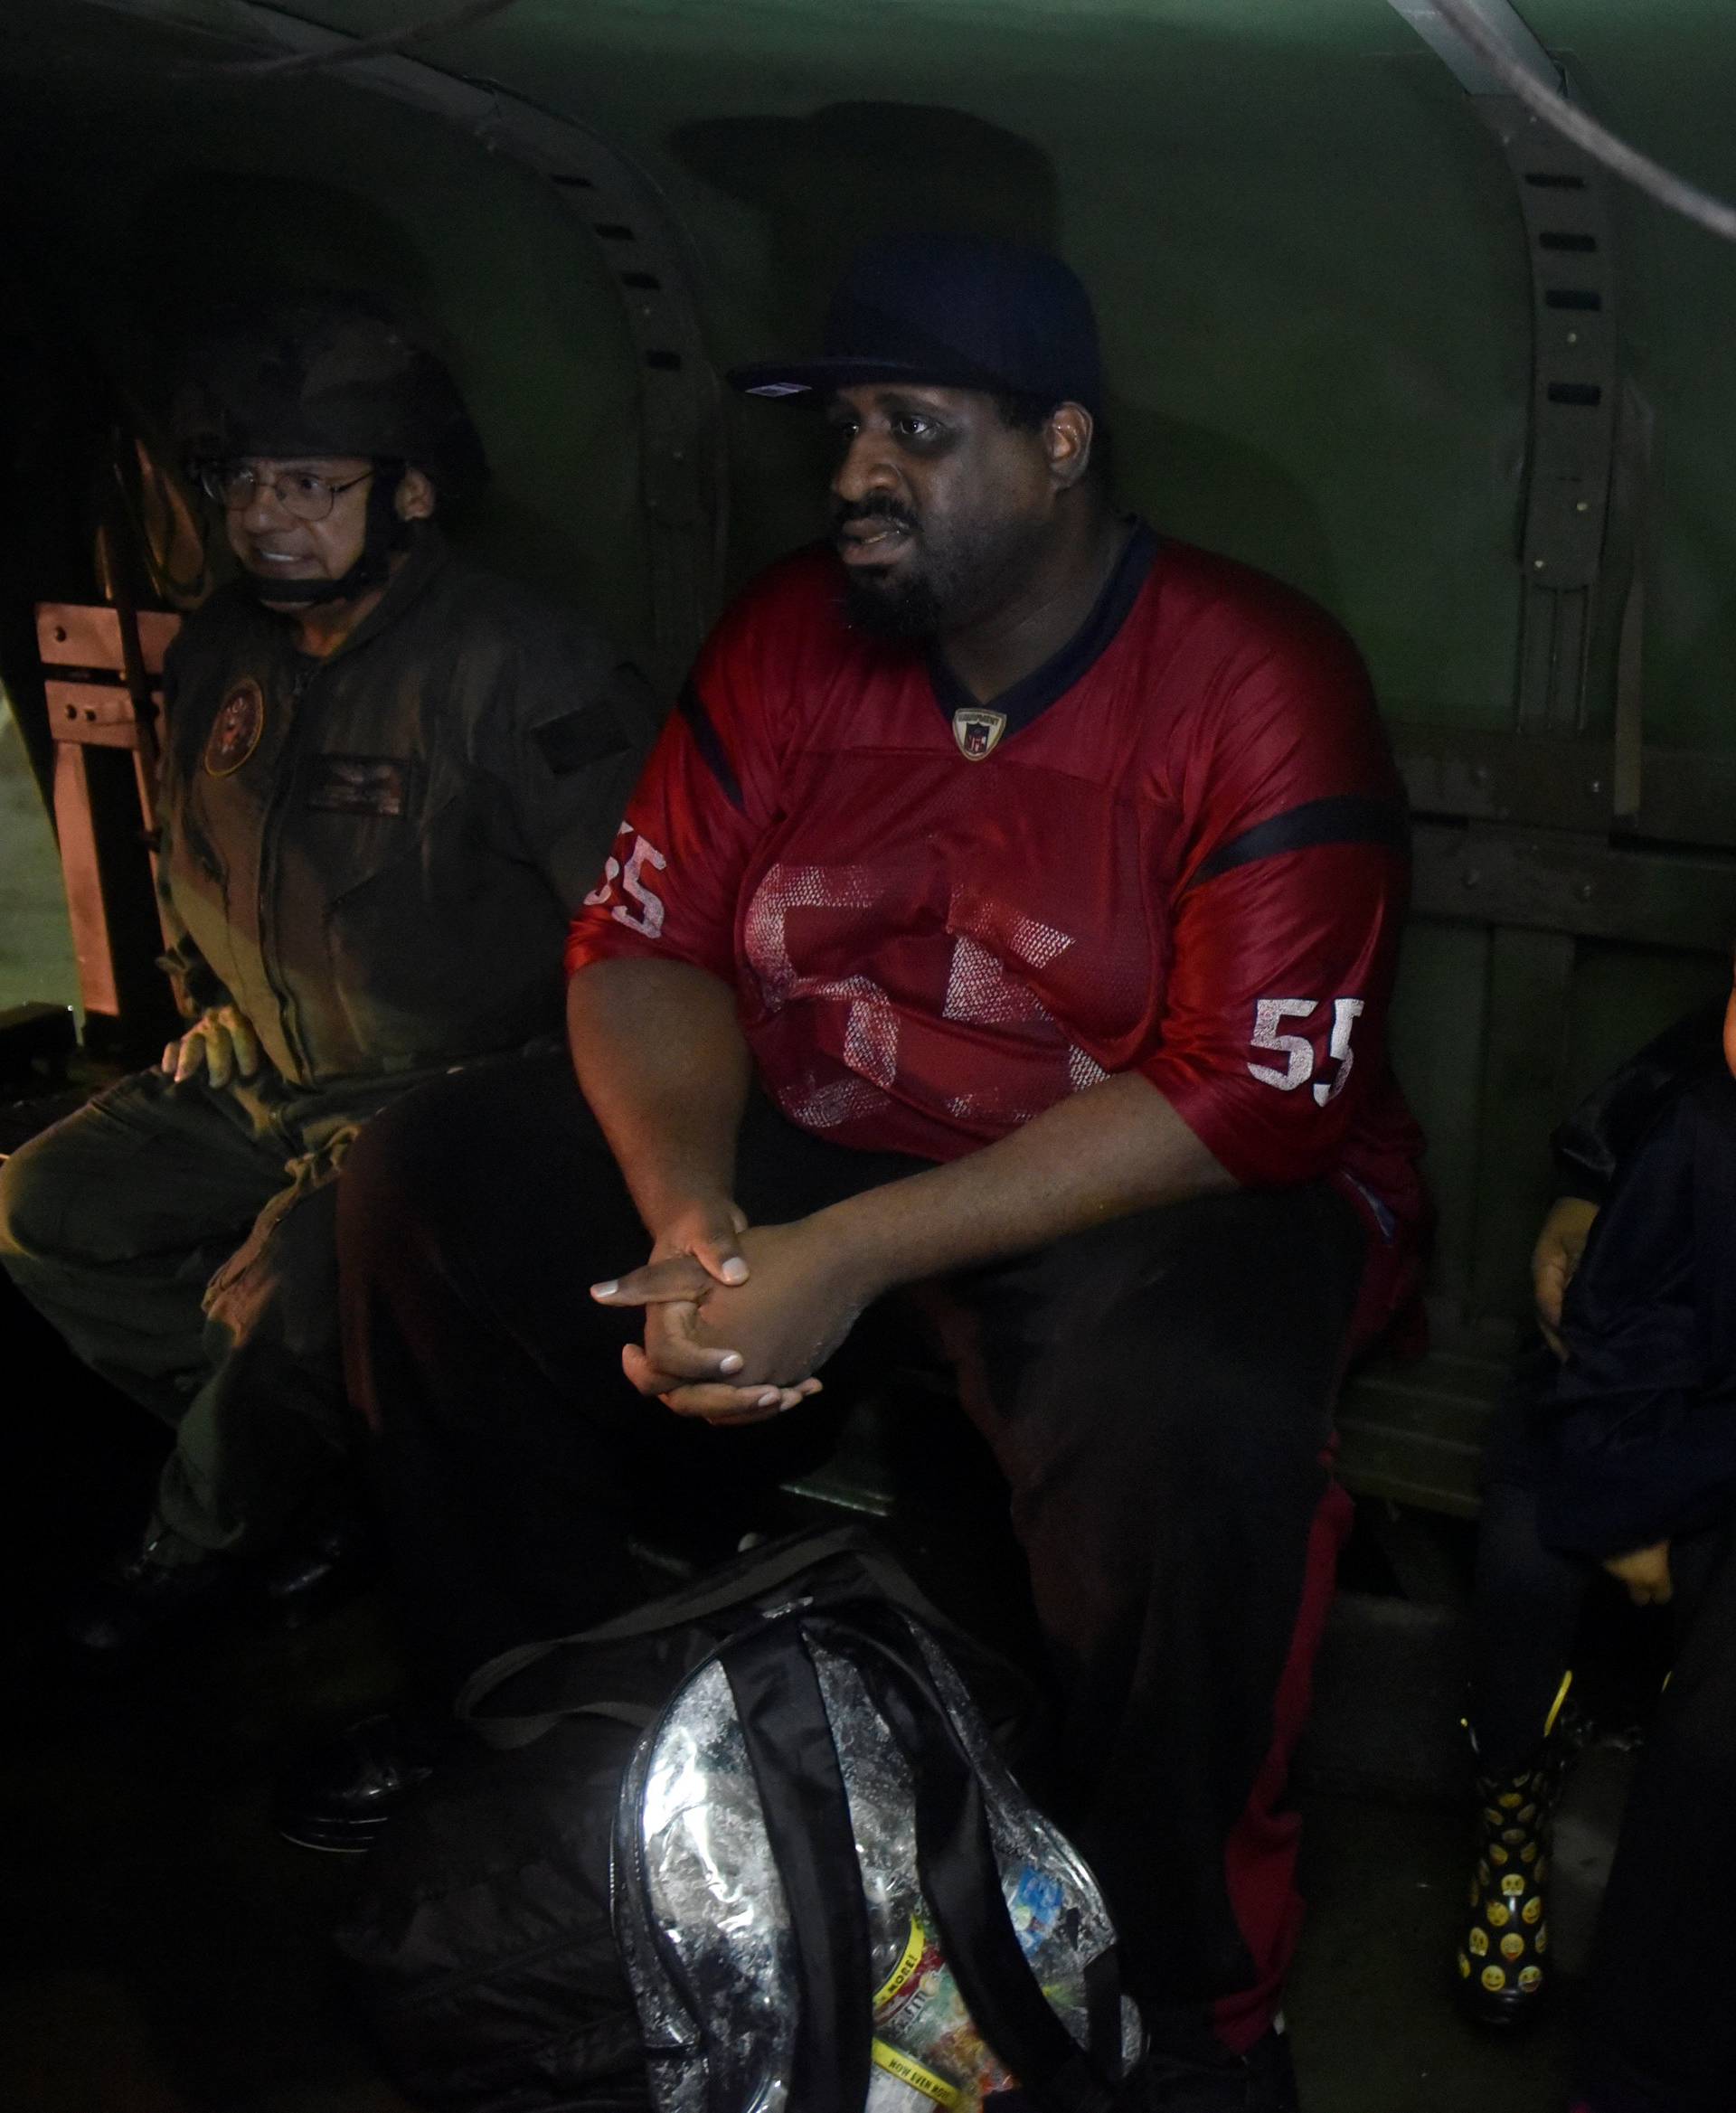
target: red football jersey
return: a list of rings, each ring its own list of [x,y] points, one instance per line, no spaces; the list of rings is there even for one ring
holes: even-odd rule
[[[842,566],[825,547],[784,561],[743,594],[716,629],[636,789],[604,876],[571,927],[568,967],[628,954],[689,961],[731,983],[761,1080],[789,1118],[841,1144],[948,1159],[990,1141],[1107,1075],[1141,1070],[1240,1183],[1272,1185],[1335,1174],[1402,1221],[1419,1213],[1418,1136],[1386,1070],[1382,1033],[1408,882],[1404,800],[1356,650],[1322,611],[1277,581],[1138,526],[1090,618],[1054,659],[985,707],[963,689],[935,650],[863,637],[844,622]]]

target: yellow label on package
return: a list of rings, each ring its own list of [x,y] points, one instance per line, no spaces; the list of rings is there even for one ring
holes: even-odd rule
[[[910,1934],[903,1954],[873,2000],[876,2008],[885,2005],[899,1992],[922,1958],[927,1944],[926,1935],[919,1921],[912,1918]]]
[[[965,2093],[907,2055],[877,2038],[872,2042],[872,2054],[874,2064],[948,2112],[966,2104]]]

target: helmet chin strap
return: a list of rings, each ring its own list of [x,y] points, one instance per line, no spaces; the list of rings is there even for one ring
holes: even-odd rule
[[[396,462],[377,463],[376,471],[368,491],[363,548],[354,563],[340,578],[273,580],[249,571],[248,579],[257,598],[277,610],[297,609],[354,600],[390,580],[392,557],[410,544],[413,526],[396,514],[395,496],[404,466]]]

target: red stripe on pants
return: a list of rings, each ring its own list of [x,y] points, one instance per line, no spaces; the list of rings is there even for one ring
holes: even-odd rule
[[[1327,1486],[1312,1522],[1297,1614],[1273,1707],[1273,1739],[1244,1807],[1224,1843],[1224,1876],[1231,1908],[1256,1970],[1252,1984],[1213,2005],[1212,2025],[1221,2042],[1234,2053],[1245,2052],[1272,2023],[1299,1933],[1304,1906],[1294,1882],[1299,1846],[1300,1817],[1284,1800],[1291,1761],[1310,1712],[1313,1669],[1335,1591],[1338,1557],[1350,1531],[1352,1502],[1337,1483]]]

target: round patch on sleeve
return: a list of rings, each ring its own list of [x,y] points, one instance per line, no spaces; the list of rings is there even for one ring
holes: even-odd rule
[[[265,702],[259,683],[250,678],[234,684],[225,696],[210,732],[204,754],[204,769],[211,775],[222,777],[232,774],[245,764],[259,742],[264,727]]]

